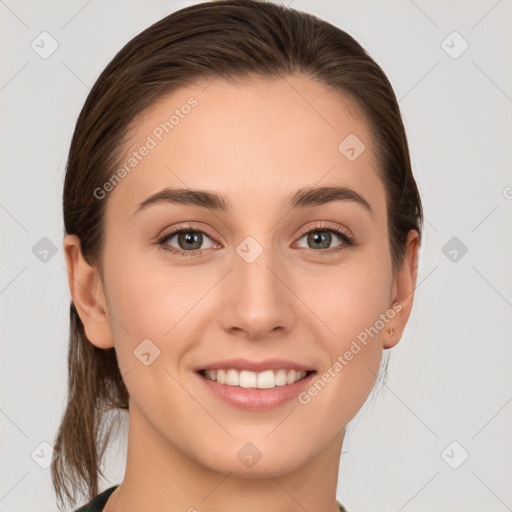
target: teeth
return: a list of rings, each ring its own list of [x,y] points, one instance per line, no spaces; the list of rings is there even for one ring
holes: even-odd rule
[[[257,383],[256,387],[260,389],[267,389],[271,388],[276,387],[275,380],[275,376],[273,370],[268,370],[257,374]],[[246,373],[252,374],[252,372],[248,372]]]
[[[203,375],[210,380],[223,384],[248,388],[269,389],[278,386],[282,386],[292,384],[302,379],[307,375],[307,371],[301,371],[281,369],[275,370],[268,370],[258,373],[246,370],[239,371],[235,369],[220,369],[216,370],[205,370]]]
[[[287,381],[287,371],[284,369],[278,369],[275,375],[275,382],[276,386],[281,386],[286,385]]]
[[[224,383],[233,386],[237,386],[241,385],[240,382],[240,376],[237,371],[233,369],[229,369],[226,373]]]
[[[292,370],[288,372],[286,380],[287,384],[292,384],[296,379],[296,371],[294,370]]]

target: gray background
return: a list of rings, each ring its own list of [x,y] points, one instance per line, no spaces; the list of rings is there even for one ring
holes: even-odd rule
[[[512,239],[512,189],[511,156],[512,70],[505,54],[510,53],[512,1],[508,0],[457,1],[407,0],[390,2],[292,0],[290,6],[319,15],[355,36],[387,73],[399,99],[409,139],[414,170],[424,204],[426,220],[414,309],[403,339],[390,353],[389,378],[371,408],[368,401],[348,430],[339,473],[338,497],[353,511],[512,511],[512,343]],[[74,123],[90,87],[109,60],[132,36],[172,11],[195,2],[176,1],[83,1],[49,2],[0,0],[0,33],[3,63],[0,79],[1,137],[1,195],[2,259],[0,283],[2,353],[1,364],[0,426],[1,430],[0,511],[55,511],[56,507],[47,462],[65,399],[69,293],[62,247],[61,197],[65,163]],[[122,480],[124,440],[110,453],[109,476],[102,489]],[[46,30],[60,45],[53,54],[44,60],[30,45]],[[470,46],[460,55],[465,40]],[[54,245],[56,252],[43,253]],[[466,451],[470,456],[460,465]]]

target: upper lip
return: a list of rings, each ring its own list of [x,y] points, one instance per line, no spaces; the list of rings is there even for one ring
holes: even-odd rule
[[[282,369],[304,371],[314,371],[314,369],[305,365],[293,361],[275,358],[262,360],[263,361],[253,361],[241,358],[213,362],[197,368],[196,371],[207,370],[227,369],[246,370],[256,372],[260,372],[271,369]]]

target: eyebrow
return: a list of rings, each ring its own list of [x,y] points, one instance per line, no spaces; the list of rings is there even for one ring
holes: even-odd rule
[[[164,203],[190,205],[221,212],[229,212],[233,207],[229,200],[221,194],[205,190],[191,189],[174,189],[166,188],[150,196],[138,205],[134,215],[147,208],[152,205]],[[318,206],[337,201],[349,201],[361,205],[365,209],[373,216],[373,211],[367,200],[357,192],[347,187],[341,186],[327,186],[323,187],[300,189],[289,199],[288,205],[290,209],[303,208]]]

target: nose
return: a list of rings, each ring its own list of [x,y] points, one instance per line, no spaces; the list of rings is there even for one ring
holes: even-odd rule
[[[250,340],[261,340],[282,335],[290,330],[296,321],[294,303],[298,302],[293,293],[293,277],[289,266],[279,264],[276,258],[272,256],[272,251],[266,249],[253,261],[241,257],[237,252],[234,256],[234,266],[230,272],[224,284],[224,298],[221,319],[223,328],[227,331]]]

